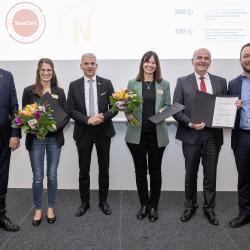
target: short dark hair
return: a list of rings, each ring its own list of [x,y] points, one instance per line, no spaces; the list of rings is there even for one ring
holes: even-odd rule
[[[159,83],[162,81],[161,71],[159,58],[155,51],[147,51],[143,56],[140,63],[139,72],[135,80],[140,82],[144,81],[144,75],[143,64],[148,61],[151,57],[152,56],[153,56],[156,62],[156,69],[154,73],[154,80]]]
[[[250,43],[248,43],[244,45],[243,46],[240,51],[240,57],[241,59],[242,51],[243,51],[245,47],[250,47]]]

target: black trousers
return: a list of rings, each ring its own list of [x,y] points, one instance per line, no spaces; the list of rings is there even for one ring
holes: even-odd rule
[[[4,144],[1,141],[1,137],[0,140],[0,216],[6,213],[6,198],[8,182],[9,173],[9,169],[11,152],[10,148],[2,145]]]
[[[235,160],[238,173],[238,188],[239,208],[239,214],[242,215],[250,215],[250,132],[248,131],[244,131],[240,130],[239,135],[239,139],[238,144],[235,150],[234,151]]]
[[[97,126],[87,127],[88,131],[86,131],[82,137],[77,141],[77,146],[79,158],[79,187],[80,195],[82,202],[88,203],[90,198],[90,176],[89,174],[91,161],[91,157],[93,146],[95,143],[97,153],[99,169],[99,179],[98,177],[99,185],[99,198],[100,202],[107,200],[109,185],[109,172],[110,150],[111,138],[107,136],[101,128]]]
[[[143,134],[142,132],[141,137],[140,144],[136,144],[126,143],[132,155],[134,163],[135,168],[136,182],[138,193],[141,205],[149,205],[153,207],[157,208],[160,196],[162,179],[161,174],[161,167],[162,159],[165,147],[158,147],[156,133],[148,134]],[[147,171],[149,171],[150,179],[150,196],[149,198],[148,190]]]
[[[213,210],[215,206],[216,186],[217,164],[220,150],[220,146],[217,145],[215,138],[212,131],[205,131],[200,132],[200,140],[195,144],[190,144],[183,142],[182,147],[185,160],[185,171],[186,169],[185,178],[185,209],[192,210],[197,208],[197,176],[199,168],[200,160],[202,161],[203,169],[203,184],[204,200],[203,209],[206,210],[210,209]]]

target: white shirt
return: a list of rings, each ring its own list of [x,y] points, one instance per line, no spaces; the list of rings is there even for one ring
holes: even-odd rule
[[[209,79],[209,74],[207,73],[203,76],[204,78],[204,79],[206,87],[206,92],[210,94],[213,94],[213,91],[210,78]],[[198,88],[200,91],[200,84],[201,80],[200,77],[202,77],[195,72],[196,81],[197,81]]]
[[[90,78],[87,78],[85,75],[84,77],[84,81],[85,97],[85,104],[88,117],[89,115],[89,89],[90,85],[89,82]],[[98,114],[99,113],[98,106],[97,92],[97,88],[96,75],[91,79],[93,80],[92,85],[93,83],[94,99],[94,104],[95,114]]]

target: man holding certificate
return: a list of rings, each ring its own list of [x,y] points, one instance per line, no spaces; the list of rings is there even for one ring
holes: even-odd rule
[[[250,43],[246,43],[242,48],[240,54],[240,62],[243,69],[243,73],[234,79],[229,82],[228,91],[229,95],[235,95],[239,96],[240,100],[235,104],[239,107],[237,113],[235,125],[234,129],[232,130],[231,145],[234,153],[236,165],[238,172],[238,186],[239,208],[239,215],[233,219],[229,222],[229,226],[233,228],[237,228],[242,226],[250,222],[250,164],[249,166],[250,158],[250,119],[249,121],[250,113],[250,47]]]
[[[177,84],[175,89],[173,101],[183,105],[187,108],[173,116],[178,122],[176,137],[177,139],[182,141],[182,147],[185,160],[185,168],[186,172],[185,177],[185,206],[184,211],[180,219],[183,223],[189,221],[194,214],[197,208],[197,177],[200,161],[202,161],[204,177],[203,181],[204,199],[203,209],[205,215],[211,224],[218,225],[219,223],[214,212],[215,204],[216,182],[216,176],[217,164],[220,150],[223,143],[223,133],[222,129],[216,128],[208,128],[204,122],[192,123],[191,116],[193,106],[192,103],[195,97],[197,91],[200,91],[216,95],[227,95],[227,85],[225,79],[208,73],[208,69],[211,63],[211,54],[206,48],[202,48],[195,51],[193,55],[192,62],[195,72],[189,75],[177,79]]]

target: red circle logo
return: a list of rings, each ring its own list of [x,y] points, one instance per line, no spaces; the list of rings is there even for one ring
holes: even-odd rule
[[[9,34],[11,38],[18,42],[23,43],[31,43],[37,41],[42,35],[45,29],[45,18],[40,8],[34,4],[26,2],[22,2],[17,4],[10,9],[6,17],[6,27]]]

